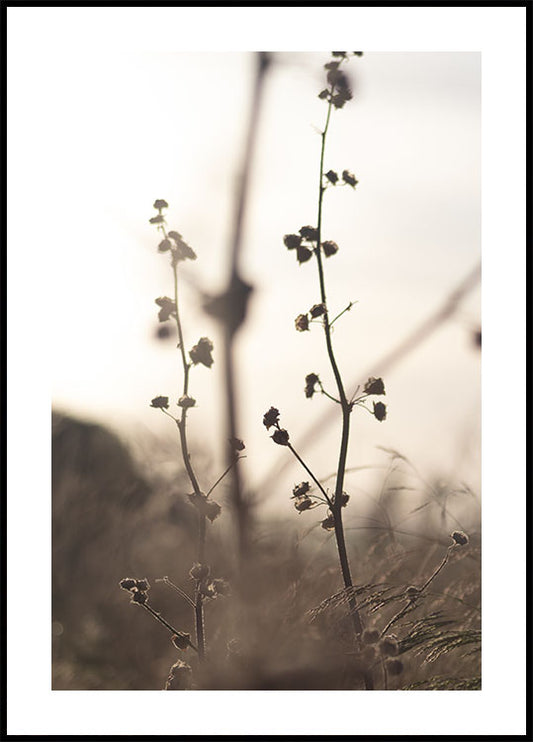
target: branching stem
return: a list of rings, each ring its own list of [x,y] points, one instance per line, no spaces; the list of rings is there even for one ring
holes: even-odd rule
[[[145,603],[144,604],[138,603],[142,607],[148,612],[171,633],[181,637],[183,637],[184,633],[177,630],[161,616],[159,612],[155,611],[149,604]],[[196,646],[189,639],[188,641],[190,646],[199,654],[199,652]]]
[[[398,613],[394,615],[382,631],[380,636],[384,636],[389,631],[391,627],[401,619],[415,603],[417,597],[419,597],[427,588],[448,562],[451,551],[456,544],[452,544],[447,550],[446,554],[441,562],[421,588],[418,591],[416,598],[410,598],[402,609]]]
[[[317,245],[314,251],[317,262],[320,290],[321,303],[326,307],[323,324],[328,356],[335,380],[342,412],[342,429],[334,497],[331,509],[333,514],[338,555],[345,588],[349,589],[353,588],[353,584],[346,547],[344,530],[342,520],[342,497],[347,458],[350,428],[350,414],[352,410],[352,405],[348,400],[333,348],[331,334],[331,323],[329,319],[321,247],[323,197],[325,192],[324,179],[324,163],[326,140],[333,106],[332,99],[334,88],[332,83],[330,90],[326,121],[321,137],[318,200],[317,235]],[[357,606],[355,598],[351,593],[349,599],[350,613],[352,617],[357,643],[360,644],[360,638],[364,627]],[[373,683],[371,675],[368,671],[365,675],[365,685],[367,689],[373,689]]]
[[[183,368],[183,396],[188,396],[190,364],[187,362],[179,309],[178,274],[178,261],[173,258],[172,263],[174,282],[174,298],[176,309],[176,322],[179,346]],[[201,497],[202,495],[198,481],[192,465],[188,447],[186,427],[187,413],[187,407],[183,406],[181,410],[181,418],[175,422],[178,428],[183,461],[195,495]],[[205,654],[205,637],[203,603],[203,596],[200,590],[201,581],[197,579],[194,605],[195,613],[196,636],[198,644],[198,660],[203,661]],[[206,516],[199,512],[198,517],[198,560],[202,565],[205,561],[206,521]]]

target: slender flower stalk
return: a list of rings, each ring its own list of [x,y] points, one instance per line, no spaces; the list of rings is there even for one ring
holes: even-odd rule
[[[455,531],[450,535],[454,542],[448,547],[445,555],[442,560],[424,584],[419,588],[412,586],[408,587],[406,593],[407,601],[403,608],[393,616],[381,632],[382,637],[386,634],[394,624],[398,622],[403,616],[415,606],[417,601],[426,590],[431,583],[443,569],[448,562],[453,551],[458,547],[466,546],[469,540],[467,535],[460,531]]]
[[[179,261],[173,257],[172,262],[174,289],[175,317],[178,336],[178,345],[182,361],[183,375],[183,381],[182,398],[187,398],[189,389],[189,373],[192,364],[187,362],[185,351],[184,340],[179,307],[178,271]],[[188,447],[186,422],[188,409],[184,404],[181,408],[181,417],[176,422],[178,428],[182,457],[195,496],[199,498],[203,496],[193,467]],[[203,661],[205,654],[205,635],[203,597],[201,590],[201,581],[197,579],[195,595],[195,621],[199,660]],[[198,537],[197,558],[200,563],[205,563],[206,521],[206,515],[198,510]],[[162,230],[166,239],[169,239],[163,224]]]
[[[382,380],[369,379],[361,396],[355,400],[348,398],[333,347],[332,326],[345,312],[349,311],[355,302],[351,302],[330,321],[323,259],[335,255],[339,248],[336,242],[322,239],[324,195],[327,189],[339,185],[355,187],[358,181],[350,171],[344,170],[341,177],[333,170],[325,171],[326,143],[333,109],[342,108],[352,97],[347,77],[340,68],[342,63],[349,61],[350,52],[332,52],[333,59],[325,65],[328,87],[320,92],[319,98],[328,101],[325,123],[321,136],[316,227],[303,226],[297,234],[284,235],[284,244],[290,250],[295,250],[298,263],[303,264],[315,256],[319,283],[320,303],[315,305],[305,314],[299,314],[295,321],[296,330],[300,332],[308,331],[312,321],[321,318],[328,360],[335,380],[336,396],[326,392],[318,375],[314,373],[306,376],[305,396],[311,398],[318,387],[322,394],[341,407],[341,435],[334,492],[331,496],[327,493],[309,467],[303,461],[289,441],[289,434],[279,426],[279,413],[274,407],[266,414],[263,422],[267,428],[276,427],[273,437],[274,442],[288,447],[319,488],[329,506],[330,513],[321,526],[327,530],[334,530],[340,567],[345,588],[348,592],[348,600],[357,646],[361,649],[361,638],[364,628],[363,620],[355,599],[353,581],[347,551],[342,515],[342,510],[349,498],[344,491],[344,487],[350,432],[350,416],[355,406],[361,404],[368,394],[383,394],[384,388]],[[300,513],[313,507],[313,496],[307,493],[299,494],[297,488],[295,506]],[[385,405],[375,402],[373,414],[379,421],[385,419]],[[364,677],[366,689],[373,689],[372,675],[368,670]],[[360,51],[351,53],[360,57]]]
[[[155,302],[161,307],[158,319],[162,322],[173,318],[176,324],[183,379],[178,405],[180,409],[179,419],[168,412],[168,397],[157,397],[152,400],[152,407],[158,408],[174,420],[178,430],[182,458],[193,492],[188,496],[197,511],[198,527],[197,552],[197,564],[201,566],[206,563],[206,532],[207,520],[214,520],[220,512],[220,506],[208,497],[227,472],[217,480],[206,495],[202,492],[199,481],[191,460],[187,435],[187,413],[197,403],[189,394],[190,371],[193,365],[201,364],[210,368],[213,362],[211,354],[214,344],[207,338],[201,338],[189,352],[190,362],[187,358],[182,324],[180,312],[179,265],[187,259],[196,260],[196,254],[176,231],[167,231],[162,210],[168,207],[167,201],[159,200],[153,204],[159,213],[150,220],[161,233],[164,239],[159,246],[159,252],[170,252],[173,275],[174,296],[172,300],[166,297],[159,298]],[[195,594],[194,601],[187,597],[194,607],[196,634],[199,660],[203,662],[205,655],[204,602],[206,595],[213,597],[215,593],[206,587],[204,572],[200,570],[195,576]],[[168,580],[168,584],[181,593],[180,589]],[[239,459],[238,455],[233,463]]]

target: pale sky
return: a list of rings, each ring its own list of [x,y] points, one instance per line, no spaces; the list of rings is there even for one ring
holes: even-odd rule
[[[41,162],[39,194],[27,207],[46,220],[43,250],[47,266],[51,388],[54,406],[107,423],[126,434],[146,428],[175,436],[170,422],[148,406],[153,397],[162,393],[177,401],[180,365],[172,344],[155,342],[156,297],[173,293],[168,259],[157,253],[158,232],[148,223],[156,197],[168,200],[168,227],[179,231],[199,255],[185,270],[191,281],[206,291],[220,289],[225,276],[234,194],[247,115],[254,59],[251,53],[88,52],[68,49],[67,54],[44,57],[37,68],[21,70],[20,107],[29,101],[39,117],[39,129],[19,145],[38,153]],[[369,52],[346,67],[354,82],[354,100],[332,115],[325,168],[353,171],[359,181],[356,191],[346,188],[326,193],[322,235],[339,243],[340,253],[325,262],[328,297],[334,315],[351,301],[359,302],[336,326],[334,341],[347,387],[367,379],[359,377],[433,311],[480,259],[480,53],[387,53]],[[251,483],[258,483],[284,453],[268,440],[261,416],[272,405],[277,406],[295,444],[329,403],[325,398],[304,399],[304,376],[312,371],[331,380],[321,328],[301,334],[294,330],[294,318],[319,300],[316,267],[311,263],[300,266],[282,244],[283,235],[316,222],[316,186],[321,130],[327,106],[316,97],[323,86],[326,52],[276,53],[266,88],[244,238],[244,276],[256,287],[249,318],[238,342],[243,437],[249,449],[243,466]],[[474,490],[479,487],[480,355],[471,342],[471,332],[480,324],[480,292],[475,290],[455,318],[385,377],[389,418],[382,424],[363,411],[353,417],[352,466],[384,461],[375,446],[396,447],[427,473],[468,479]],[[217,357],[217,329],[201,310],[196,293],[188,291],[181,311],[188,348],[205,334],[215,340],[214,369],[195,368],[190,385],[199,407],[190,416],[190,436],[210,444],[215,469],[221,465],[224,447],[219,426],[221,377]],[[333,470],[339,430],[333,424],[308,453],[323,475]],[[287,472],[287,487],[300,472]]]
[[[172,349],[154,345],[155,298],[170,291],[169,274],[149,220],[156,197],[169,201],[169,222],[199,253],[188,274],[205,290],[218,286],[228,245],[238,149],[245,123],[251,71],[248,50],[284,50],[268,84],[246,234],[246,277],[257,286],[248,323],[239,343],[248,479],[259,482],[279,453],[260,424],[266,406],[278,406],[296,444],[327,402],[303,398],[303,376],[326,366],[319,332],[295,334],[293,317],[316,301],[310,265],[297,267],[281,236],[313,221],[319,141],[315,130],[323,125],[324,107],[315,97],[320,89],[320,68],[332,48],[364,49],[365,56],[351,65],[358,84],[354,101],[333,117],[327,160],[333,169],[351,168],[360,182],[355,193],[327,193],[325,227],[342,249],[326,265],[329,294],[343,306],[351,299],[359,302],[337,327],[335,341],[343,373],[354,381],[433,308],[478,261],[481,249],[480,204],[483,197],[483,542],[484,688],[475,697],[465,694],[390,694],[370,697],[357,710],[357,734],[435,733],[434,720],[439,718],[439,733],[524,734],[525,540],[525,15],[525,8],[391,8],[225,8],[8,8],[8,596],[9,734],[78,734],[80,718],[87,733],[124,733],[128,725],[114,694],[54,694],[49,690],[50,400],[78,415],[89,415],[135,437],[148,429],[174,434],[147,404],[155,394],[170,394],[176,378]],[[354,420],[350,464],[375,461],[378,445],[397,447],[424,471],[466,476],[474,488],[479,474],[479,356],[468,343],[468,329],[479,321],[479,292],[456,317],[386,377],[388,417],[382,424],[363,413]],[[229,733],[255,734],[258,711],[267,733],[354,734],[354,721],[339,693],[322,697],[331,714],[301,714],[286,694],[253,697],[243,714],[240,696],[228,692],[214,714],[203,714],[204,698],[187,697],[190,714],[179,716],[184,733],[218,733],[221,718]],[[217,360],[212,370],[199,369],[193,385],[200,404],[190,428],[220,459],[221,441],[212,413],[220,408]],[[175,733],[176,713],[155,694],[143,694],[143,704],[152,711],[133,720],[136,733]],[[501,584],[513,593],[513,653],[501,654]],[[190,291],[184,317],[188,342],[213,333]],[[305,455],[323,476],[338,435],[333,426]],[[280,513],[287,505],[287,488],[302,476],[291,469],[271,494]],[[33,574],[39,558],[44,574],[29,590],[24,575]],[[32,714],[28,714],[27,667],[32,666]],[[466,440],[473,444],[466,461],[459,461]],[[480,143],[483,150],[483,188],[480,192]],[[502,688],[501,677],[513,677],[512,689]],[[483,121],[480,140],[480,69]]]

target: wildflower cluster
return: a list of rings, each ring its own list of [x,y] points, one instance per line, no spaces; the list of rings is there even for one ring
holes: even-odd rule
[[[319,93],[318,97],[329,102],[336,108],[342,108],[353,96],[349,79],[345,72],[340,69],[342,62],[348,59],[347,55],[339,59],[334,59],[324,65],[327,72],[326,78],[328,86]]]
[[[131,592],[131,602],[134,603],[143,605],[148,602],[148,597],[147,593],[150,588],[150,584],[146,578],[141,579],[125,578],[120,581],[119,585],[121,589]]]
[[[263,424],[268,430],[272,427],[276,428],[273,435],[270,437],[279,445],[289,445],[289,434],[287,430],[281,428],[279,424],[279,418],[280,414],[278,409],[271,407],[265,414],[263,418]]]
[[[171,256],[171,261],[173,265],[185,260],[196,260],[197,256],[193,249],[184,241],[181,234],[175,231],[166,231],[165,218],[163,214],[163,210],[168,208],[168,203],[162,199],[158,199],[153,203],[153,208],[157,210],[158,214],[149,220],[151,224],[156,225],[158,230],[162,231],[163,239],[158,246],[158,251],[162,253],[169,252]]]
[[[232,463],[206,493],[202,491],[192,463],[187,440],[187,411],[196,406],[196,399],[189,394],[189,382],[191,367],[201,365],[211,369],[213,362],[213,342],[207,337],[203,337],[186,353],[178,303],[178,266],[183,260],[196,260],[196,254],[177,231],[167,231],[163,211],[168,208],[168,202],[158,198],[153,205],[158,213],[149,220],[161,233],[163,238],[158,247],[159,253],[170,253],[174,284],[174,299],[164,296],[154,300],[159,308],[158,317],[160,324],[172,319],[176,324],[183,374],[183,387],[176,405],[180,408],[179,418],[169,412],[169,397],[162,395],[152,398],[150,406],[161,411],[173,419],[178,428],[182,458],[193,491],[187,497],[197,512],[199,529],[198,544],[198,560],[190,570],[190,577],[195,580],[194,600],[166,578],[161,580],[177,591],[194,609],[198,647],[193,646],[189,635],[176,630],[147,603],[148,582],[128,578],[119,583],[122,588],[132,593],[132,601],[140,604],[158,621],[172,633],[171,641],[176,648],[182,650],[191,645],[197,652],[200,663],[204,661],[206,644],[203,603],[207,599],[229,594],[229,585],[223,578],[210,578],[210,568],[203,563],[206,543],[206,520],[213,522],[221,513],[221,506],[210,498],[210,494],[241,457],[239,452],[245,448],[242,440],[234,438],[229,441],[233,454]],[[188,689],[191,685],[191,667],[179,661],[171,669],[165,687],[170,690]]]
[[[352,407],[356,405],[361,406],[369,412],[379,421],[385,420],[387,412],[385,403],[373,401],[373,409],[371,410],[363,404],[370,395],[386,395],[383,379],[381,378],[368,377],[370,378],[365,382],[362,393],[358,396],[359,386],[351,403]]]
[[[313,305],[307,313],[298,315],[295,321],[296,330],[301,332],[309,330],[310,322],[320,317],[325,317],[327,312],[326,305],[323,303],[319,303]]]
[[[298,263],[302,264],[310,260],[312,256],[318,249],[319,232],[317,228],[309,226],[302,226],[297,234],[286,234],[283,239],[284,245],[290,250],[295,250]],[[330,240],[319,243],[323,253],[327,257],[334,255],[339,249],[337,243]]]
[[[349,186],[355,189],[355,187],[359,182],[353,173],[345,169],[342,173],[342,180],[339,182],[339,176],[337,172],[331,169],[324,174],[324,187],[333,186]]]

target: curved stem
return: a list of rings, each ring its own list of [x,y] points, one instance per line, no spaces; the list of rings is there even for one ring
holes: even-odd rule
[[[148,604],[144,603],[145,604],[139,604],[155,618],[159,622],[168,630],[172,633],[182,637],[185,635],[181,632],[176,629],[169,623],[156,611]],[[193,643],[188,640],[189,646],[199,653],[197,647]]]
[[[180,317],[178,295],[178,264],[173,258],[172,263],[174,282],[174,298],[176,309],[176,322],[179,346],[183,368],[183,396],[188,395],[190,365],[186,360],[183,334]],[[195,495],[202,496],[199,484],[190,459],[186,431],[187,407],[181,407],[181,418],[175,421],[178,428],[183,461]],[[201,580],[196,582],[196,593],[194,602],[196,635],[198,646],[198,660],[203,661],[205,654],[205,633],[203,609],[203,597],[200,591]],[[198,513],[198,560],[202,565],[205,561],[206,517],[202,513]]]
[[[194,601],[180,588],[176,585],[166,576],[155,580],[157,582],[162,582],[168,585],[176,591],[182,597],[188,602],[190,606],[194,609],[195,605]]]
[[[287,446],[292,453],[302,466],[307,472],[313,480],[320,490],[324,496],[330,508],[333,508],[333,503],[324,488],[316,477],[296,451],[292,445],[288,442]]]
[[[337,388],[342,411],[342,428],[334,498],[332,506],[338,555],[345,588],[352,588],[353,584],[346,547],[344,530],[342,520],[342,496],[347,459],[350,428],[350,414],[352,410],[352,404],[348,401],[334,352],[331,335],[331,326],[327,306],[324,272],[321,250],[321,240],[323,197],[325,190],[323,183],[324,177],[324,162],[326,139],[331,117],[332,105],[331,95],[335,85],[331,87],[325,126],[321,136],[321,146],[319,176],[318,212],[317,223],[317,245],[314,252],[317,260],[321,301],[326,308],[324,316],[324,331],[328,356],[335,380]],[[360,646],[360,638],[364,628],[354,595],[349,596],[349,606],[357,642]],[[366,672],[364,676],[365,685],[367,689],[373,689],[373,680],[370,672]]]

